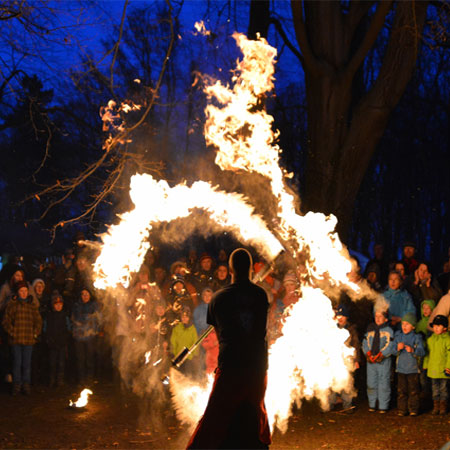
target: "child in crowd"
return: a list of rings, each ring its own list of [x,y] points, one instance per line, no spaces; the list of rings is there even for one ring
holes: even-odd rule
[[[213,294],[213,290],[207,286],[201,293],[201,301],[194,310],[193,317],[193,321],[198,335],[201,335],[208,327],[207,321],[207,316],[208,306],[211,301]]]
[[[38,306],[34,303],[33,298],[29,293],[29,286],[24,280],[17,282],[16,287],[17,294],[8,302],[2,324],[8,336],[11,347],[13,358],[13,384],[12,395],[18,394],[22,388],[24,394],[28,395],[32,392],[30,386],[31,380],[31,361],[33,346],[41,332],[42,324],[42,320],[38,310]]]
[[[70,331],[70,320],[64,308],[64,302],[62,297],[58,291],[54,291],[51,298],[52,309],[45,315],[43,330],[44,340],[48,347],[49,355],[49,384],[51,387],[56,385],[59,386],[63,385],[64,381],[65,358]]]
[[[178,355],[181,350],[188,348],[197,341],[198,337],[195,327],[192,322],[192,314],[190,308],[184,306],[181,313],[181,323],[178,324],[173,328],[170,340],[171,351],[174,356]],[[188,375],[194,375],[196,370],[196,358],[198,354],[198,350],[195,350],[187,359],[181,368],[182,372]]]
[[[202,341],[202,346],[205,350],[205,360],[206,374],[212,374],[215,370],[218,364],[219,344],[216,332],[214,330]]]
[[[391,391],[390,379],[391,371],[391,356],[393,352],[393,340],[394,334],[392,329],[388,323],[388,314],[387,310],[375,309],[375,321],[369,325],[363,341],[362,348],[367,360],[367,392],[369,403],[369,411],[375,411],[377,400],[379,412],[384,413],[388,410],[389,406]]]
[[[426,339],[431,335],[431,331],[428,327],[428,323],[431,315],[435,307],[435,303],[434,300],[423,300],[420,307],[421,313],[421,319],[417,324],[415,330],[417,333],[421,333],[423,338],[424,346],[426,346]],[[430,384],[427,376],[426,371],[423,367],[424,358],[420,358],[420,376],[419,374],[420,386],[421,391],[420,395],[423,400],[430,396],[428,395],[430,392]]]
[[[408,409],[411,416],[417,416],[419,412],[420,401],[419,398],[419,382],[420,362],[418,358],[425,356],[425,350],[423,344],[422,335],[414,331],[416,324],[416,316],[412,313],[407,313],[402,317],[401,330],[397,331],[394,336],[394,345],[393,354],[397,355],[396,364],[396,371],[398,375],[397,392],[397,399],[398,415],[403,416],[408,415]]]
[[[338,328],[345,329],[349,332],[349,336],[345,343],[347,346],[355,349],[354,364],[354,370],[359,369],[361,360],[361,348],[356,327],[353,323],[350,322],[350,312],[348,306],[345,304],[340,304],[336,310],[336,319]],[[342,411],[353,412],[352,403],[353,396],[343,390],[339,395],[342,401]],[[333,393],[330,399],[330,404],[333,405],[337,401],[337,396]]]
[[[448,379],[450,379],[450,336],[447,331],[448,327],[448,317],[441,315],[437,315],[432,322],[433,334],[427,340],[428,355],[425,357],[424,366],[427,370],[427,375],[431,380],[433,404],[432,414],[446,414],[448,394],[447,389]]]

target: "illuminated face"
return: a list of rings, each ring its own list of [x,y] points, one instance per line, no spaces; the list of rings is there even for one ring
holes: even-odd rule
[[[202,298],[204,302],[204,303],[209,304],[212,298],[213,292],[209,290],[203,292]]]
[[[430,306],[430,305],[425,303],[422,307],[422,313],[424,317],[429,317],[431,314],[432,310]]]
[[[418,268],[418,276],[420,280],[425,280],[429,278],[430,274],[428,270],[428,268],[426,264],[420,264]]]
[[[143,271],[138,273],[139,282],[142,283],[148,283],[149,281],[149,276],[147,272],[145,271]]]
[[[403,321],[401,323],[402,330],[404,334],[408,334],[414,329],[413,324],[412,326],[409,322]]]
[[[28,287],[22,286],[18,291],[18,297],[21,299],[25,300],[28,296]]]
[[[222,265],[218,267],[217,272],[217,277],[220,281],[224,281],[227,278],[228,274],[228,268],[225,266]]]
[[[184,293],[184,284],[182,282],[178,281],[178,282],[174,284],[173,289],[174,290],[176,294],[180,294]]]
[[[78,257],[76,261],[76,266],[79,271],[83,271],[87,268],[88,264],[87,259],[83,257]]]
[[[447,328],[442,325],[438,325],[434,324],[433,326],[433,330],[434,334],[439,335],[444,334],[442,333],[446,332]]]
[[[180,265],[175,266],[174,270],[174,274],[177,275],[184,276],[186,273],[187,272],[185,267],[184,266],[180,264]]]
[[[160,317],[164,315],[165,311],[164,307],[162,305],[158,305],[157,307],[156,305],[155,311],[157,315],[158,316]]]
[[[17,282],[25,280],[24,279],[24,277],[22,271],[19,270],[15,272],[12,277],[13,283],[17,283]]]
[[[40,296],[43,292],[45,287],[43,283],[41,282],[39,282],[35,284],[34,289],[36,294]]]
[[[401,282],[400,278],[398,274],[390,274],[389,277],[388,282],[389,286],[392,290],[396,290],[400,288],[401,284]]]
[[[60,312],[63,308],[63,303],[59,301],[53,304],[53,306],[54,310],[58,312]]]
[[[372,284],[377,282],[377,276],[376,272],[369,272],[367,276],[367,279],[369,283],[373,283]]]
[[[387,319],[384,314],[380,312],[376,312],[375,315],[375,322],[377,326],[379,326],[383,324],[387,321]]]
[[[411,246],[405,246],[403,250],[403,253],[406,258],[412,258],[414,256],[415,252],[415,248]]]
[[[290,281],[286,281],[284,284],[285,289],[287,294],[294,292],[297,286],[298,285],[294,282]]]
[[[188,313],[184,312],[183,314],[182,312],[181,320],[183,324],[187,325],[189,323],[190,319],[190,317]]]
[[[212,259],[210,258],[203,258],[201,261],[200,266],[201,264],[201,269],[207,272],[208,271],[210,271],[212,266]]]
[[[87,303],[90,299],[91,297],[89,291],[85,290],[82,290],[81,293],[81,298],[83,303]]]
[[[337,315],[336,318],[338,323],[340,327],[344,327],[347,323],[348,322],[348,318],[345,316],[341,315]]]
[[[403,278],[405,275],[405,268],[403,264],[402,263],[399,263],[395,264],[395,271],[399,272]]]

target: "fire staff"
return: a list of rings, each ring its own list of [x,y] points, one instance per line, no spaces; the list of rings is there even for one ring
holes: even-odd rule
[[[267,381],[267,346],[266,335],[267,315],[269,304],[265,291],[249,280],[253,260],[247,250],[241,248],[234,251],[230,257],[230,268],[232,276],[232,284],[217,292],[209,305],[207,318],[207,322],[214,327],[219,340],[219,350],[218,367],[215,373],[215,380],[206,409],[187,445],[187,449],[250,448],[268,448],[271,439],[264,399]]]

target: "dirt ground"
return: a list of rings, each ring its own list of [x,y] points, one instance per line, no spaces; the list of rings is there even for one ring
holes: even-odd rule
[[[71,385],[58,388],[34,387],[31,396],[10,396],[5,385],[0,388],[0,448],[69,449],[101,449],[105,448],[128,449],[169,449],[184,448],[188,438],[188,430],[179,424],[170,408],[162,417],[142,416],[145,411],[151,411],[151,405],[142,406],[142,402],[129,394],[124,394],[111,383],[98,383],[93,386],[94,393],[85,409],[77,410],[68,408],[69,399],[76,400],[81,389]],[[284,434],[275,432],[271,449],[287,449],[292,448],[317,449],[439,449],[450,440],[450,414],[443,416],[432,416],[428,410],[417,417],[399,417],[394,409],[383,415],[376,412],[369,412],[364,398],[358,398],[353,414],[347,414],[338,410],[322,413],[315,403],[305,403],[300,410],[296,410],[290,420],[288,431]]]

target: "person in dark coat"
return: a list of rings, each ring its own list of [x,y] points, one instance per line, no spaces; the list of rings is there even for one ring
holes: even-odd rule
[[[271,439],[264,399],[267,381],[268,354],[266,337],[267,315],[269,305],[267,295],[264,289],[252,283],[249,279],[252,262],[251,254],[246,249],[237,249],[230,255],[230,267],[232,275],[232,284],[214,294],[208,310],[207,322],[214,326],[219,342],[218,367],[215,372],[215,380],[204,415],[200,420],[187,446],[188,449],[249,448],[268,448]]]
[[[52,295],[51,305],[51,310],[45,315],[43,329],[44,341],[48,348],[49,360],[49,386],[61,386],[64,382],[64,375],[67,346],[70,333],[70,320],[67,313],[64,309],[64,299],[58,291],[54,291]]]

